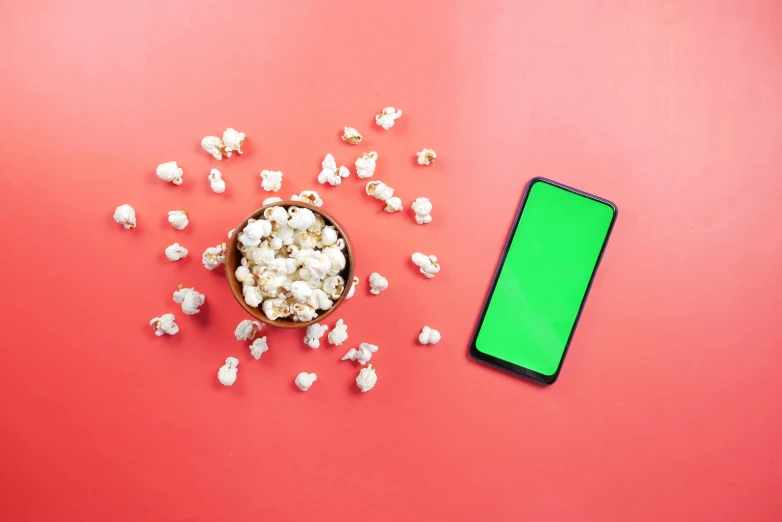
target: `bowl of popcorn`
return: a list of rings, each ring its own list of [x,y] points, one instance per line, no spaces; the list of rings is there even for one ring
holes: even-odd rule
[[[349,295],[354,278],[354,263],[351,245],[343,228],[332,216],[319,207],[322,202],[316,193],[301,195],[297,201],[272,201],[247,216],[232,233],[226,250],[225,263],[228,282],[234,296],[244,309],[256,319],[269,325],[284,328],[303,328],[323,320],[335,311]]]

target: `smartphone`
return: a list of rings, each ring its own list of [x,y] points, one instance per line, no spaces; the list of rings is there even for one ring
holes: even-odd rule
[[[529,182],[501,257],[470,346],[470,354],[477,360],[545,384],[553,384],[557,379],[592,282],[617,216],[617,207],[612,202],[542,177],[536,177]]]

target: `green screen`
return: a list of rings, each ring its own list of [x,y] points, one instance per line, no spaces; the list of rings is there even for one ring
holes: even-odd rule
[[[548,376],[556,374],[614,216],[614,209],[608,204],[539,180],[530,187],[522,212],[474,346],[481,352]]]

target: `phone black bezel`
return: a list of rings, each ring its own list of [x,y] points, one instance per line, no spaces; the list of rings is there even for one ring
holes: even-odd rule
[[[469,352],[472,358],[478,361],[535,381],[547,385],[553,384],[558,378],[593,282],[613,229],[618,213],[618,208],[613,202],[563,184],[544,177],[539,176],[531,179],[525,189],[521,202],[502,252],[501,257],[495,272],[476,327],[473,334],[470,344]],[[496,287],[500,273],[504,264],[513,238],[517,228],[532,187],[539,182],[543,182],[605,204],[611,207],[613,211],[613,216],[580,305],[561,358],[555,373],[549,376],[498,358],[477,350],[476,342],[490,302]]]

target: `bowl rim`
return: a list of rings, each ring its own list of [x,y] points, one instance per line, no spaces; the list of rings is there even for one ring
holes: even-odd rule
[[[259,321],[267,325],[280,328],[293,329],[304,328],[324,320],[336,311],[339,306],[344,302],[348,294],[354,278],[354,259],[351,241],[340,222],[333,217],[330,213],[317,206],[301,201],[284,200],[265,205],[248,214],[235,229],[227,244],[225,266],[226,279],[234,297],[246,312]],[[242,284],[235,278],[235,271],[239,263],[239,252],[237,246],[239,233],[245,228],[250,219],[256,219],[264,213],[266,209],[278,206],[288,207],[293,206],[306,208],[321,216],[327,224],[334,226],[345,242],[345,246],[347,277],[345,277],[345,289],[330,309],[320,314],[313,320],[306,322],[300,322],[289,320],[270,320],[259,307],[252,307],[245,302],[242,290]]]

